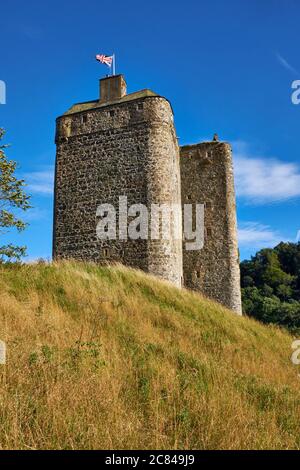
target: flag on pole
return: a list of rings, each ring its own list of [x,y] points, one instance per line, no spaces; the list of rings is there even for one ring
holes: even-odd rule
[[[113,58],[113,56],[107,56],[103,54],[97,54],[95,57],[97,61],[98,61],[103,64],[105,64],[110,67],[112,66]]]

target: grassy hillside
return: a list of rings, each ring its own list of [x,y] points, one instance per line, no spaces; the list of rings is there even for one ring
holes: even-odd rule
[[[149,448],[201,449],[300,448],[300,387],[297,368],[290,363],[292,337],[275,327],[262,325],[250,319],[241,318],[196,294],[174,288],[149,276],[121,267],[106,268],[88,264],[65,263],[61,264],[0,267],[0,339],[7,341],[8,361],[6,366],[0,366],[0,448],[42,449]]]

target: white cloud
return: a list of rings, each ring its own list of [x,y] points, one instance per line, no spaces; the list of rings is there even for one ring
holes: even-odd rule
[[[276,55],[277,59],[282,66],[286,69],[294,74],[298,74],[297,70],[283,57],[278,53],[276,53]]]
[[[299,242],[300,242],[300,230],[298,230],[296,237],[296,243]]]
[[[300,196],[300,169],[298,165],[294,163],[284,162],[277,159],[257,156],[252,156],[246,143],[240,141],[233,143],[236,192],[238,197],[243,198],[249,203],[261,204],[266,203],[283,201]]]
[[[25,181],[27,185],[27,190],[28,194],[33,193],[41,195],[48,196],[53,194],[54,182],[54,168],[50,167],[43,170],[34,172],[30,172],[22,174],[22,177]]]
[[[266,225],[261,224],[257,222],[245,222],[240,224],[239,225],[238,232],[239,246],[245,248],[259,249],[264,248],[271,248],[275,246],[282,241],[285,241],[284,237],[280,236],[280,234],[272,230],[272,228]]]

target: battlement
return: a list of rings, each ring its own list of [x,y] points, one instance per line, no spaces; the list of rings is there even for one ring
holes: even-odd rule
[[[130,125],[131,127],[143,124],[151,126],[158,125],[169,125],[173,130],[173,112],[170,103],[165,98],[155,94],[142,96],[141,94],[136,93],[126,100],[119,100],[97,106],[78,110],[75,107],[81,105],[74,105],[74,112],[69,112],[61,116],[56,119],[56,134],[55,143],[66,141],[80,135],[86,135],[86,140],[88,140],[90,135],[95,132],[100,133],[101,131],[105,132],[109,129],[120,129]]]

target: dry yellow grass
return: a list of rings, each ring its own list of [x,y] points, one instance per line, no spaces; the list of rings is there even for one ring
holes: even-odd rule
[[[218,305],[190,292],[179,290],[144,274],[121,267],[99,267],[91,264],[71,263],[46,265],[4,266],[0,268],[0,338],[7,343],[8,359],[6,366],[0,366],[0,449],[164,449],[287,449],[300,447],[300,385],[297,368],[290,363],[292,337],[274,327],[268,327],[246,318],[240,318]]]

